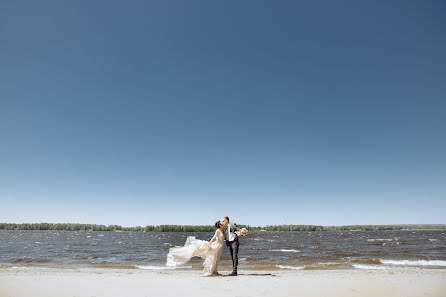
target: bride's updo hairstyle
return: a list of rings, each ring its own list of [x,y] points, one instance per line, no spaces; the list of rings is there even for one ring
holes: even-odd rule
[[[218,230],[220,228],[221,224],[221,223],[222,222],[219,221],[215,222],[215,226]]]

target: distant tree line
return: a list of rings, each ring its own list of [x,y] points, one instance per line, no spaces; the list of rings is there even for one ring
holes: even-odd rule
[[[126,231],[149,232],[213,232],[216,228],[212,225],[150,225],[143,227],[139,226],[133,227],[122,227],[118,225],[108,225],[65,223],[24,223],[20,224],[8,223],[0,223],[0,230],[55,230],[78,231]],[[304,225],[270,225],[262,227],[258,226],[240,225],[238,227],[246,227],[250,232],[271,231],[348,231],[353,230],[357,231],[362,230],[446,230],[446,225],[442,224],[412,224],[410,225],[356,225],[334,226]]]
[[[384,230],[446,230],[446,225],[442,224],[412,224],[410,225],[355,225],[333,226],[307,225],[275,225],[263,227],[254,227],[255,229],[250,231],[316,231],[361,231]],[[260,228],[260,230],[256,229]]]

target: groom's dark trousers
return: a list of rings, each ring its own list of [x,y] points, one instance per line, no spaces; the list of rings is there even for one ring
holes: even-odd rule
[[[233,266],[233,272],[237,272],[238,260],[238,254],[239,242],[238,237],[233,241],[226,241],[226,243],[229,248],[232,260]]]

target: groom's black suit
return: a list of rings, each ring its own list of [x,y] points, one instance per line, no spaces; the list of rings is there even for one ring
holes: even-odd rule
[[[241,231],[235,223],[229,223],[229,224],[226,230],[225,229],[225,234],[226,244],[229,248],[233,265],[233,273],[237,273],[238,259],[238,254],[239,242],[238,237],[236,233],[233,232],[237,231]],[[233,241],[229,241],[229,233],[231,233],[234,237]]]

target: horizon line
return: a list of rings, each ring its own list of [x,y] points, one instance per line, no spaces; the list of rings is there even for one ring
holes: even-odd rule
[[[334,225],[329,225],[307,224],[277,224],[261,225],[239,224],[240,225],[255,227],[282,226],[309,226],[332,227],[359,226],[421,226],[425,225],[438,226],[446,226],[446,223],[405,223],[403,224],[356,224]],[[65,224],[86,225],[111,226],[117,226],[127,228],[141,227],[150,226],[211,226],[214,224],[158,224],[136,225],[130,226],[115,224],[108,224],[86,223],[60,222],[55,223],[47,222],[36,222],[16,223],[0,222],[0,224],[13,224],[17,225],[30,224]]]

